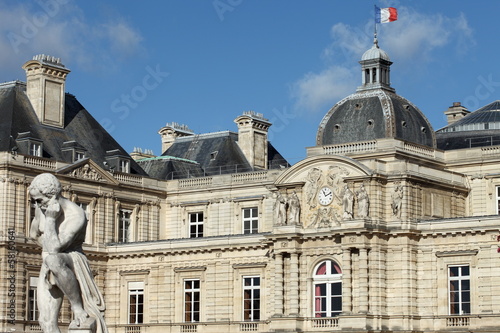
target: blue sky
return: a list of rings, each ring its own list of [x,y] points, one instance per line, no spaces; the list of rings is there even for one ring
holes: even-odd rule
[[[353,92],[361,82],[359,61],[364,51],[371,47],[373,40],[373,7],[397,7],[399,14],[398,21],[379,26],[379,45],[392,57],[391,80],[396,92],[414,103],[429,119],[435,130],[446,125],[443,111],[458,100],[472,111],[500,98],[500,69],[498,58],[500,51],[500,27],[497,22],[500,1],[430,0],[383,1],[291,0],[176,0],[150,1],[0,0],[0,81],[26,80],[21,66],[36,54],[47,54],[57,57],[71,70],[66,87],[117,140],[129,152],[138,147],[160,153],[160,138],[157,131],[168,122],[184,123],[197,133],[237,130],[233,120],[244,111],[252,110],[261,113],[273,122],[270,132],[271,143],[293,164],[307,156],[305,147],[314,146],[317,128],[322,118],[335,103]]]

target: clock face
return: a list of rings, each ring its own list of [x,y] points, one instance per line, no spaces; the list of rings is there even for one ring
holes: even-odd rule
[[[318,202],[322,205],[328,205],[332,202],[333,198],[333,194],[332,190],[328,187],[324,187],[322,188],[321,188],[318,194]]]

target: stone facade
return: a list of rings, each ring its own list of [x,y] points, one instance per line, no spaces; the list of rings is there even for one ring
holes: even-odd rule
[[[0,331],[38,332],[35,283],[41,263],[40,250],[28,236],[32,211],[27,189],[35,176],[44,172],[54,173],[62,183],[64,196],[81,205],[87,211],[88,225],[85,250],[107,306],[105,317],[111,333],[218,332],[500,332],[500,275],[498,247],[500,194],[500,146],[490,146],[446,151],[393,137],[399,129],[394,127],[387,137],[336,144],[321,144],[307,149],[307,158],[290,167],[178,179],[159,179],[105,168],[105,164],[86,157],[73,163],[21,153],[12,149],[0,153]],[[267,120],[256,130],[252,113],[239,118],[241,130],[267,131]],[[250,156],[253,148],[262,156],[265,146],[258,140],[237,143]],[[70,305],[65,301],[61,314],[62,327],[70,322]],[[172,144],[176,137],[162,138],[164,143]],[[414,107],[397,112],[420,112]]]

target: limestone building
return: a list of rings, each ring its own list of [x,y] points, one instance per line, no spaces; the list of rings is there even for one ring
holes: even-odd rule
[[[497,167],[500,161],[500,101],[495,101],[472,113],[456,102],[445,112],[450,124],[436,132],[419,108],[397,93],[391,85],[391,60],[376,42],[360,59],[362,81],[357,91],[338,102],[325,114],[316,134],[316,146],[307,148],[307,157],[291,167],[266,138],[270,123],[262,114],[247,111],[235,119],[237,131],[196,134],[185,125],[170,123],[159,130],[163,153],[158,157],[136,151],[129,156],[64,87],[69,70],[57,58],[38,56],[24,65],[28,82],[12,82],[0,85],[0,277],[0,331],[38,332],[35,286],[41,262],[40,251],[27,236],[32,213],[27,187],[36,175],[47,171],[56,175],[63,185],[63,194],[86,209],[88,224],[85,250],[107,304],[106,319],[110,332],[131,333],[178,332],[500,332],[500,288],[497,247],[500,224],[500,174]],[[69,305],[65,302],[60,320],[63,325],[70,322]]]

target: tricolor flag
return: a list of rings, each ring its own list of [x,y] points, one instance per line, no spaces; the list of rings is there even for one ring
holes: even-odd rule
[[[380,8],[376,6],[375,7],[375,22],[378,23],[387,23],[392,22],[397,20],[397,9],[393,7],[384,8]]]

